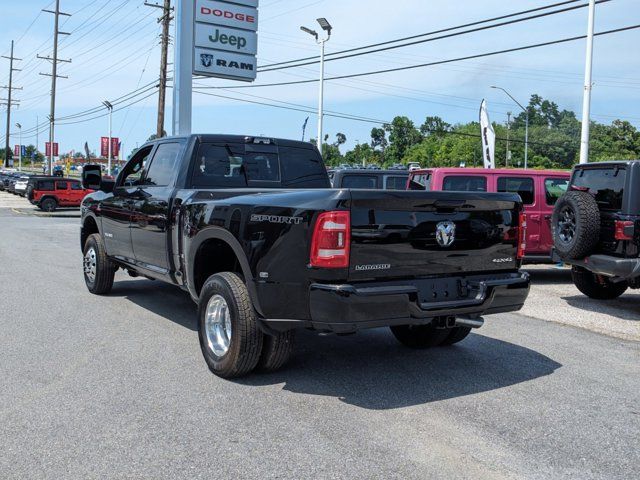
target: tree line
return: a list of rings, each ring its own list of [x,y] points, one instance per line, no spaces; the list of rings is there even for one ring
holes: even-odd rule
[[[482,149],[479,122],[460,123],[452,125],[437,116],[427,116],[422,124],[418,126],[406,116],[396,116],[391,123],[372,129],[370,142],[360,144],[342,154],[340,148],[347,140],[343,133],[337,134],[334,142],[329,143],[329,137],[325,135],[323,155],[327,165],[336,166],[342,164],[387,166],[417,162],[426,167],[482,166]],[[559,109],[558,105],[537,95],[532,95],[528,104],[529,128],[528,165],[532,168],[545,168],[568,169],[579,161],[581,123],[573,111]],[[608,125],[592,121],[590,137],[590,161],[623,160],[640,159],[640,133],[629,121],[615,120]],[[520,167],[524,165],[525,112],[521,112],[507,125],[493,123],[496,134],[496,167]],[[507,157],[507,138],[509,142],[510,158]]]

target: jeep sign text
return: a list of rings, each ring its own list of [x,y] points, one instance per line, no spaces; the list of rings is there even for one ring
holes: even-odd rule
[[[200,47],[209,48],[253,55],[257,54],[257,34],[253,32],[228,28],[205,24],[197,23],[195,27],[195,46]]]

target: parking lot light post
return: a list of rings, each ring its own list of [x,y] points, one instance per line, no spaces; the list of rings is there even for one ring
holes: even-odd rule
[[[318,114],[318,129],[317,146],[321,156],[323,153],[323,113],[324,81],[324,67],[325,43],[331,38],[332,27],[326,18],[318,18],[317,21],[323,30],[327,33],[327,38],[321,39],[316,31],[303,26],[302,25],[301,30],[313,36],[321,48],[320,61],[319,99]]]
[[[528,167],[528,141],[529,119],[529,111],[524,107],[508,92],[504,88],[496,86],[492,86],[489,88],[497,89],[501,90],[508,96],[522,109],[525,114],[525,145],[524,164],[524,168],[527,169]]]
[[[20,123],[16,123],[16,127],[18,128],[19,132],[19,167],[18,169],[21,173],[22,169],[22,130],[21,132],[22,127]]]
[[[103,101],[103,105],[109,110],[109,114],[108,145],[108,152],[107,171],[107,175],[111,175],[111,169],[112,147],[112,119],[113,105],[107,101]]]

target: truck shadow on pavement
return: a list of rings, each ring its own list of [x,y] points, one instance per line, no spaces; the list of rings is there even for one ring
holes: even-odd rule
[[[290,363],[280,371],[269,374],[253,375],[238,382],[247,385],[268,385],[282,383],[287,391],[312,395],[333,396],[348,404],[368,409],[379,410],[399,408],[481,393],[536,379],[551,374],[562,365],[532,350],[507,342],[473,333],[458,345],[424,350],[414,350],[404,347],[397,342],[388,329],[366,330],[347,337],[328,336],[322,337],[307,331],[299,332],[295,351]]]
[[[285,390],[297,393],[336,397],[349,404],[373,410],[393,409],[475,394],[502,388],[549,375],[563,365],[535,351],[515,344],[474,333],[458,345],[424,350],[413,350],[400,345],[387,328],[362,331],[349,336],[321,335],[303,329],[297,333],[296,346],[290,362],[279,371],[268,374],[255,373],[234,382],[248,386],[283,384]],[[163,283],[144,280],[124,280],[115,283],[111,295],[125,298],[143,308],[193,331],[194,354],[200,355],[197,337],[196,307],[187,293]]]

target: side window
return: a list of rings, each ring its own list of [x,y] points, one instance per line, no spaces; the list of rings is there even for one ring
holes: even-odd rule
[[[519,194],[522,200],[524,205],[531,205],[535,202],[534,187],[534,182],[532,177],[499,177],[497,181],[497,192],[506,192]]]
[[[151,153],[152,147],[147,147],[135,153],[132,159],[125,165],[120,182],[117,186],[124,187],[129,187],[139,185],[141,177],[149,155]]]
[[[426,174],[417,174],[410,176],[410,179],[408,187],[409,190],[430,190],[431,180],[431,172]]]
[[[67,190],[68,186],[68,182],[56,182],[56,190]]]
[[[407,177],[399,176],[386,176],[385,190],[406,190],[407,182]]]
[[[481,192],[487,192],[487,181],[486,177],[477,175],[479,176],[448,176],[444,178],[442,190],[447,191],[458,191]]]
[[[545,193],[546,201],[547,205],[553,206],[562,195],[568,190],[569,179],[554,178],[550,178],[545,180]]]
[[[368,189],[374,189],[378,188],[377,182],[378,178],[376,176],[356,175],[345,175],[342,180],[341,188]]]
[[[83,189],[81,183],[77,182],[71,182],[71,190],[81,190]]]
[[[36,186],[37,191],[38,190],[45,191],[53,191],[54,189],[54,182],[50,180],[43,180],[45,181],[38,182]]]
[[[144,180],[144,185],[155,186],[168,186],[173,178],[175,172],[176,162],[181,149],[181,143],[163,143],[158,146],[156,150],[150,166],[147,170]]]

